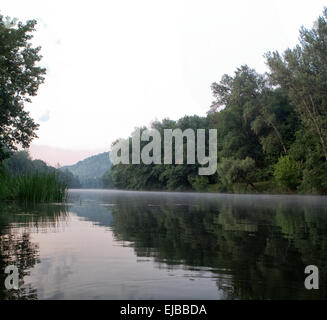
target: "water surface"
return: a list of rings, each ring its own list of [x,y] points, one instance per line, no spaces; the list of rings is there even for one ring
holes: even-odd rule
[[[70,190],[68,204],[54,204],[29,207],[10,204],[0,204],[0,299],[327,299],[327,197],[311,196],[226,195],[216,194],[129,192],[102,190]],[[304,286],[304,268],[308,265],[315,265],[319,268],[320,290],[306,290]],[[4,268],[9,265],[18,266],[20,278],[19,290],[6,290],[4,286]]]

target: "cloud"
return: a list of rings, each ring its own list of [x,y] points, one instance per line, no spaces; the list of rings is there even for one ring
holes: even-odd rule
[[[46,110],[44,114],[39,117],[38,121],[42,122],[46,122],[49,121],[50,117],[50,111],[48,110]]]

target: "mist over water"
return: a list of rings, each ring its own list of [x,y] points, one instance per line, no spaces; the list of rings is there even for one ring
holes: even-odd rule
[[[68,204],[54,204],[31,207],[0,204],[0,270],[11,264],[18,266],[20,277],[20,287],[18,291],[6,290],[4,286],[5,273],[0,272],[0,298],[5,299],[327,299],[327,197],[317,196],[232,195],[216,194],[153,192],[137,192],[101,190],[70,190]],[[320,290],[306,290],[304,286],[305,275],[304,270],[307,265],[315,265],[319,268]]]

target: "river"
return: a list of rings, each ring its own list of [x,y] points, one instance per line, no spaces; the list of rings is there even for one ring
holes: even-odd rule
[[[111,190],[69,190],[67,203],[44,204],[36,206],[26,206],[14,204],[0,204],[0,299],[234,299],[327,299],[327,197],[317,196],[241,195],[156,192],[134,192]],[[307,290],[304,285],[305,275],[304,270],[307,265],[316,265],[319,270],[319,290]],[[5,288],[5,270],[8,265],[16,266],[19,273],[19,290]]]

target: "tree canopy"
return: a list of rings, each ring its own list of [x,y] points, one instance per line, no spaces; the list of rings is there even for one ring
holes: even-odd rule
[[[320,16],[311,30],[302,27],[300,31],[300,43],[295,48],[286,50],[282,55],[278,52],[270,52],[266,55],[267,59],[267,63],[270,69],[270,78],[272,83],[286,89],[291,102],[293,106],[298,114],[305,129],[318,138],[321,147],[321,151],[327,162],[327,63],[327,7],[321,17]]]
[[[45,68],[40,67],[38,64],[42,57],[40,54],[40,47],[33,47],[31,41],[33,37],[31,33],[35,31],[36,20],[32,20],[28,21],[24,24],[13,19],[0,15],[0,161],[8,157],[12,151],[17,150],[17,146],[28,148],[33,138],[37,137],[35,132],[39,127],[24,108],[25,104],[31,102],[31,97],[36,95],[40,84],[44,82]]]

